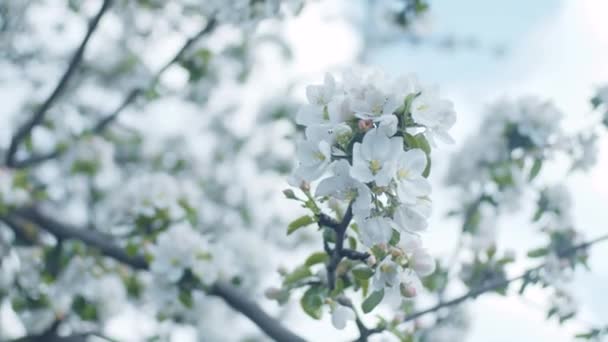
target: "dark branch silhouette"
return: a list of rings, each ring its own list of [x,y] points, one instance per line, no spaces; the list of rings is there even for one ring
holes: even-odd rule
[[[101,19],[110,7],[113,1],[111,0],[104,0],[97,14],[89,21],[88,29],[82,41],[70,61],[66,70],[53,91],[50,95],[40,106],[30,119],[23,124],[16,132],[11,141],[7,153],[5,162],[7,166],[13,166],[15,155],[20,144],[30,134],[34,127],[42,123],[46,114],[50,108],[66,88],[70,80],[81,63],[87,46],[92,36],[96,30]]]
[[[59,221],[46,215],[36,208],[23,208],[14,211],[14,215],[35,224],[41,229],[62,240],[77,240],[98,251],[102,254],[138,270],[149,270],[149,264],[143,256],[130,256],[125,249],[117,245],[112,236],[93,230],[76,227]],[[301,342],[306,341],[286,328],[276,319],[267,314],[254,302],[241,293],[237,288],[223,281],[218,281],[211,286],[207,293],[221,298],[230,306],[247,317],[269,336],[277,341],[286,341]]]

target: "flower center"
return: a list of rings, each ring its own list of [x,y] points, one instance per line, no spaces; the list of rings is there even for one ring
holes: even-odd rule
[[[416,107],[418,109],[416,110],[423,111],[424,111],[428,109],[430,107],[426,104],[422,104]]]
[[[382,105],[380,104],[375,104],[371,109],[372,113],[377,115],[382,114]]]
[[[314,154],[315,159],[316,159],[320,161],[324,161],[326,160],[326,156],[321,152],[319,151]]]
[[[371,160],[369,163],[369,168],[374,176],[375,175],[383,168],[380,162],[381,161],[376,160]]]
[[[397,176],[400,179],[405,179],[409,177],[410,171],[404,168],[400,168],[398,171]]]

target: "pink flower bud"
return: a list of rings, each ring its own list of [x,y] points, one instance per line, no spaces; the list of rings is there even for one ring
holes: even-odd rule
[[[416,296],[417,292],[416,288],[410,285],[401,283],[403,284],[400,284],[400,291],[402,295],[403,296],[407,298],[411,298]]]
[[[310,183],[305,181],[302,181],[300,185],[300,189],[305,192],[310,191]]]
[[[373,121],[371,120],[359,120],[358,125],[359,129],[364,132],[365,132],[373,128]]]

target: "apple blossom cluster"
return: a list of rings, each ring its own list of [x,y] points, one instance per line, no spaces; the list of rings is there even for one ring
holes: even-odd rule
[[[71,259],[64,269],[57,274],[52,274],[43,269],[43,251],[37,248],[18,248],[16,252],[15,272],[11,279],[8,289],[8,297],[11,301],[12,308],[18,316],[27,332],[31,334],[38,334],[44,331],[59,317],[65,317],[65,323],[73,327],[80,327],[94,321],[104,322],[115,316],[123,308],[126,301],[126,295],[124,285],[118,275],[107,271],[104,266],[98,265],[92,257],[75,256]]]
[[[456,116],[451,102],[440,97],[437,88],[422,86],[413,75],[391,79],[376,71],[358,73],[347,72],[340,83],[330,74],[325,75],[324,84],[307,86],[306,91],[308,102],[297,113],[296,122],[305,127],[305,139],[296,143],[298,165],[290,179],[290,185],[298,186],[306,192],[315,183],[314,199],[350,205],[359,241],[378,256],[367,261],[374,270],[372,286],[376,291],[395,290],[408,298],[415,296],[419,276],[423,277],[435,272],[435,262],[431,255],[423,248],[419,234],[427,228],[427,220],[431,212],[431,187],[427,179],[430,168],[430,148],[440,141],[449,143],[453,141],[448,132],[455,122]],[[344,312],[339,306],[334,312]]]
[[[468,192],[472,191],[477,193],[486,189],[488,183],[494,183],[501,190],[508,187],[513,188],[518,188],[524,185],[525,176],[520,167],[513,161],[518,160],[527,162],[535,158],[543,159],[552,153],[551,147],[557,143],[563,135],[560,126],[563,115],[558,109],[549,102],[533,97],[524,97],[517,100],[501,100],[489,106],[485,117],[479,129],[480,134],[476,134],[465,141],[462,149],[453,156],[450,166],[447,181],[448,185],[461,187]]]
[[[116,229],[124,226],[133,228],[132,224],[139,222],[165,225],[185,220],[196,220],[196,211],[201,201],[202,196],[197,186],[187,179],[178,179],[166,173],[157,172],[145,174],[130,178],[125,185],[115,191],[115,195],[110,197],[107,218],[112,223]],[[146,228],[160,228],[154,226]]]
[[[448,185],[459,189],[463,206],[455,212],[463,215],[464,221],[462,229],[468,239],[469,245],[476,251],[486,250],[495,245],[496,235],[496,219],[503,210],[513,211],[519,208],[523,196],[527,193],[528,185],[539,173],[544,162],[562,149],[565,136],[560,127],[563,115],[549,102],[533,97],[524,97],[517,100],[501,100],[489,106],[479,129],[479,133],[468,138],[462,148],[452,157],[446,181]]]
[[[572,278],[572,273],[578,263],[586,261],[587,253],[585,249],[578,250],[574,253],[565,253],[571,248],[585,241],[582,233],[575,229],[571,212],[571,207],[572,203],[571,196],[567,188],[563,185],[555,185],[546,188],[542,191],[538,202],[534,220],[538,222],[544,231],[548,236],[549,243],[541,249],[538,254],[545,257],[545,266],[542,276],[545,282],[556,287],[561,288]]]

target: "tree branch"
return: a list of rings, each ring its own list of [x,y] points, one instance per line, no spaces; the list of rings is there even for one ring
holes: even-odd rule
[[[14,162],[14,158],[20,143],[30,134],[34,127],[40,124],[43,120],[45,115],[49,109],[65,89],[74,73],[81,63],[87,46],[101,19],[110,7],[113,0],[104,0],[97,14],[89,21],[88,29],[82,41],[70,61],[66,70],[53,91],[50,95],[40,106],[33,116],[19,128],[10,143],[5,162],[8,167],[12,166]]]
[[[508,285],[513,282],[528,278],[535,272],[545,267],[546,263],[541,264],[529,269],[519,275],[512,278],[491,282],[483,286],[473,289],[462,295],[448,301],[438,303],[438,304],[427,309],[412,313],[405,318],[403,322],[407,322],[436,311],[459,304],[469,299],[475,298],[482,294]],[[572,254],[579,250],[588,248],[595,244],[608,240],[608,234],[606,234],[564,250],[559,253],[560,256],[567,256]]]
[[[256,324],[262,330],[276,341],[295,342],[304,342],[305,340],[284,327],[280,322],[266,313],[253,301],[249,299],[232,286],[219,280],[211,288],[208,293],[220,297],[230,306],[237,311],[243,314]]]
[[[323,218],[325,215],[320,215],[320,225],[321,223],[321,219],[323,219],[325,225],[332,224],[336,235],[334,248],[329,251],[330,259],[326,266],[328,282],[328,286],[331,291],[335,288],[336,276],[335,272],[337,267],[343,256],[343,247],[346,231],[353,217],[352,204],[350,204],[340,223],[338,223],[328,217]],[[324,241],[324,247],[327,251],[329,248],[326,241]]]
[[[136,269],[144,270],[148,268],[148,262],[141,256],[131,256],[127,254],[126,250],[116,245],[113,238],[110,236],[94,230],[79,228],[58,221],[41,213],[41,212],[33,208],[23,208],[15,211],[15,213],[24,219],[29,220],[59,239],[68,239],[80,241],[89,246],[98,250],[103,254],[116,260],[129,265]]]
[[[214,30],[216,26],[216,20],[210,19],[202,29],[198,33],[186,40],[184,44],[176,53],[173,58],[163,65],[154,75],[148,84],[148,88],[155,85],[166,71],[175,63],[179,61],[190,48],[201,38]],[[143,88],[139,87],[135,87],[130,90],[117,108],[110,113],[103,117],[87,131],[83,135],[90,134],[101,134],[110,124],[114,122],[123,111],[145,92]],[[14,160],[13,155],[10,165],[7,160],[7,165],[14,168],[26,168],[59,157],[64,151],[60,149],[56,149],[48,153],[30,156],[29,158],[20,161]]]
[[[42,229],[60,239],[68,239],[80,241],[92,248],[99,250],[102,254],[138,270],[149,270],[149,264],[143,256],[129,256],[124,249],[116,245],[112,237],[94,230],[79,228],[58,221],[45,215],[34,208],[24,208],[15,211],[15,214],[38,225]],[[227,283],[218,281],[209,288],[208,294],[222,298],[231,307],[247,317],[269,336],[277,341],[300,342],[306,341],[286,328],[276,319],[267,314],[253,301],[244,296],[238,289]]]

